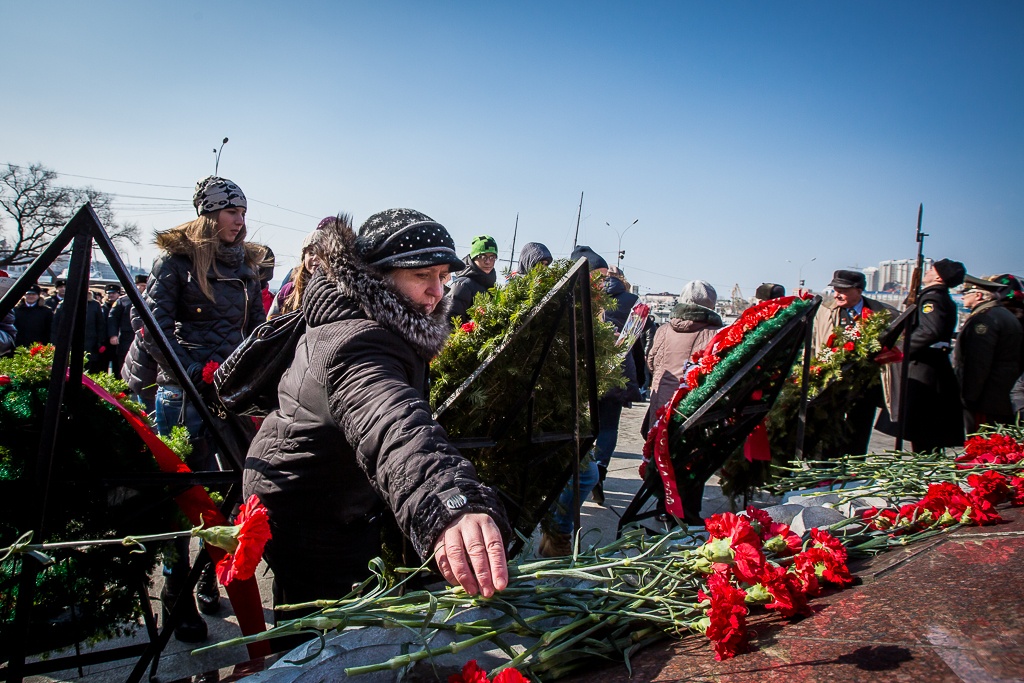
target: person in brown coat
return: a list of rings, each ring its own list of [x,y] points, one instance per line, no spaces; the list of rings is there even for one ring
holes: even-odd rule
[[[650,403],[650,414],[652,423],[658,409],[669,402],[684,375],[687,362],[692,359],[693,354],[703,350],[723,325],[722,318],[713,310],[718,298],[715,290],[707,281],[695,280],[685,286],[677,304],[673,309],[668,324],[661,325],[656,332],[647,363],[653,379]]]

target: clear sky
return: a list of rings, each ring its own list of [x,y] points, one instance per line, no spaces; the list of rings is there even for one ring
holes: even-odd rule
[[[570,252],[581,191],[585,191],[580,239],[613,261],[619,230],[640,219],[624,238],[626,276],[645,291],[678,291],[689,278],[708,279],[724,298],[737,282],[748,296],[762,280],[795,286],[800,264],[809,287],[824,287],[835,268],[915,256],[917,204],[925,203],[926,256],[957,258],[976,274],[1024,271],[1024,2],[700,2],[642,3],[66,2],[0,2],[0,43],[5,85],[0,117],[0,163],[41,163],[65,174],[170,186],[154,187],[63,176],[60,181],[117,193],[119,217],[140,222],[147,244],[126,254],[134,264],[153,259],[152,232],[190,220],[194,181],[214,171],[212,148],[228,135],[219,174],[237,182],[250,199],[249,233],[274,248],[284,269],[293,264],[302,238],[323,216],[347,210],[359,223],[378,210],[401,205],[421,210],[447,226],[463,251],[474,235],[492,234],[507,254],[518,212],[518,244],[541,240],[559,257]]]

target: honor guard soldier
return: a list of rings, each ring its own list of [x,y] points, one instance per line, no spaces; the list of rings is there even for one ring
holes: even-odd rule
[[[960,384],[966,433],[973,433],[983,424],[997,424],[1011,422],[1014,416],[1009,393],[1020,375],[1020,357],[1023,332],[1021,325],[1012,313],[999,305],[999,299],[1005,286],[991,281],[967,275],[964,282],[963,303],[971,312],[959,334],[954,351],[954,365]]]
[[[909,354],[905,361],[909,362],[905,436],[911,441],[914,452],[928,452],[938,448],[962,446],[964,440],[959,384],[950,361],[951,343],[958,319],[957,308],[949,293],[950,288],[959,286],[963,282],[965,271],[963,264],[943,258],[924,274],[919,300],[918,324],[911,334]]]

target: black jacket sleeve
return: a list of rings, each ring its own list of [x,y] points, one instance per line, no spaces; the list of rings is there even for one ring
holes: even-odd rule
[[[122,319],[126,309],[121,304],[122,299],[119,298],[111,307],[107,317],[107,322],[106,339],[119,336]]]
[[[167,339],[172,350],[186,369],[197,362],[180,344],[175,335],[175,327],[178,311],[178,304],[189,272],[175,261],[174,257],[164,254],[155,260],[146,293],[146,302]],[[160,349],[151,339],[152,334],[143,336],[146,352],[161,365],[165,367],[170,366]]]
[[[408,361],[395,346],[393,335],[369,323],[368,328],[349,337],[331,357],[337,359],[334,367],[328,368],[330,409],[372,485],[394,514],[399,525],[422,558],[430,557],[436,540],[448,525],[465,513],[487,513],[497,523],[506,542],[510,539],[510,530],[502,505],[493,491],[478,481],[474,467],[448,441],[443,428],[432,419],[428,403],[410,384]]]
[[[947,323],[946,317],[948,313],[940,299],[936,296],[931,296],[926,292],[919,302],[920,306],[918,313],[918,325],[911,335],[909,352],[911,355],[938,342],[948,340],[943,338],[943,332]]]

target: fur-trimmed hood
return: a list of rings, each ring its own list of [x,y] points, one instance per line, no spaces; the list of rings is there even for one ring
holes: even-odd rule
[[[352,319],[369,318],[408,342],[420,357],[428,362],[438,354],[450,333],[447,317],[449,302],[443,298],[431,314],[425,314],[397,289],[383,273],[367,265],[358,257],[355,244],[356,236],[354,231],[340,221],[332,221],[322,229],[320,252],[325,266],[317,270],[303,294],[303,312],[309,326],[316,326]]]

